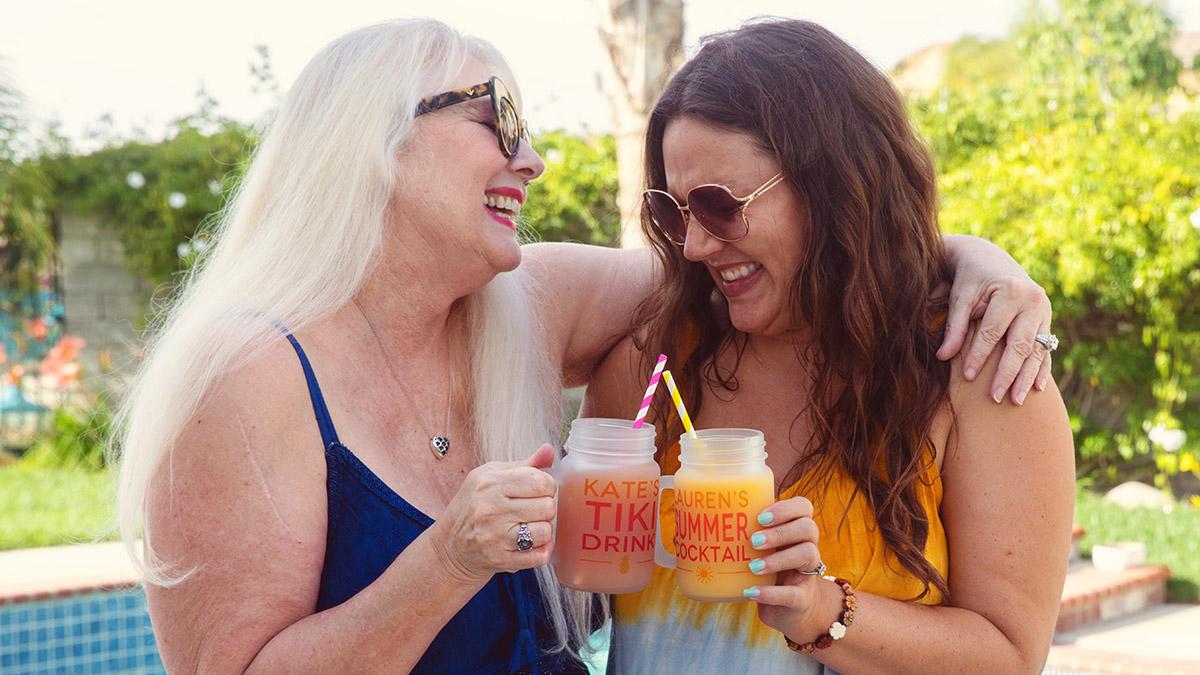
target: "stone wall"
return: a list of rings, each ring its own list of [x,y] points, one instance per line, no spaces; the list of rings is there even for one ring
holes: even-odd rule
[[[124,247],[117,232],[101,225],[94,216],[61,215],[59,238],[61,266],[59,284],[64,310],[66,332],[88,341],[80,361],[84,371],[84,382],[93,390],[120,390],[132,372],[136,356],[136,327],[140,325],[152,287],[149,282],[130,272],[124,261]],[[111,370],[105,373],[101,362],[111,363]]]

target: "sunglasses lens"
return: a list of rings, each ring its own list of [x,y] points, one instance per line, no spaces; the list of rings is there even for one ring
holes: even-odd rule
[[[709,233],[722,240],[735,241],[745,236],[748,228],[741,214],[743,201],[736,198],[727,190],[718,186],[701,186],[693,189],[688,195],[688,208]]]
[[[687,227],[683,215],[674,199],[662,192],[656,191],[646,191],[644,195],[647,206],[654,221],[667,237],[676,243],[681,243],[685,240]]]
[[[519,120],[512,102],[507,98],[500,98],[498,104],[499,112],[498,121],[498,134],[505,154],[511,157],[516,154],[520,138]]]

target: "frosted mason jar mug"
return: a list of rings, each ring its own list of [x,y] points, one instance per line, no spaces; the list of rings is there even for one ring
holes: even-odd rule
[[[695,438],[685,434],[681,438],[680,469],[672,476],[661,476],[661,491],[674,490],[674,541],[676,553],[672,555],[663,547],[661,537],[657,540],[656,561],[662,566],[675,569],[676,582],[684,594],[693,600],[725,602],[744,599],[743,590],[750,586],[775,585],[775,574],[753,575],[748,566],[751,561],[771,552],[752,549],[749,538],[761,528],[756,517],[775,502],[775,483],[772,471],[766,464],[765,439],[761,430],[728,428],[700,430]]]
[[[631,420],[596,418],[580,418],[573,421],[566,444],[567,456],[552,472],[558,484],[558,502],[553,567],[560,584],[576,589],[599,593],[626,593],[640,591],[649,583],[654,566],[660,469],[654,459],[655,428],[649,424],[633,430]]]

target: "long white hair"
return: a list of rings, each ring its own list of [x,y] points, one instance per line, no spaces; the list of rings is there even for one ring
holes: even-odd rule
[[[505,60],[491,45],[427,18],[386,22],[361,28],[333,41],[311,60],[288,93],[263,136],[247,174],[214,224],[211,249],[185,280],[179,293],[148,331],[147,356],[115,420],[110,452],[119,464],[118,510],[120,531],[127,550],[148,583],[165,586],[179,583],[189,575],[155,554],[147,520],[148,485],[216,378],[243,364],[280,336],[270,319],[298,332],[350,303],[378,262],[387,209],[414,125],[414,112],[420,98],[444,90],[472,56],[495,68],[510,85],[514,84]],[[547,360],[531,303],[528,276],[518,271],[499,275],[465,302],[471,358],[473,425],[482,461],[524,459],[548,438],[559,438],[558,374]],[[536,570],[548,614],[557,631],[559,649],[587,652],[593,596],[561,588],[547,567]]]

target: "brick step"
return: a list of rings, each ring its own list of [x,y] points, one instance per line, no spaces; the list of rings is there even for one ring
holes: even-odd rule
[[[1160,604],[1120,618],[1097,622],[1079,629],[1057,634],[1049,654],[1044,672],[1048,675],[1060,673],[1079,673],[1116,675],[1184,673],[1200,675],[1200,642],[1196,638],[1200,633],[1200,605]]]
[[[1121,571],[1106,571],[1096,569],[1088,562],[1078,562],[1071,565],[1065,582],[1055,634],[1076,630],[1099,621],[1115,619],[1136,613],[1164,602],[1169,569],[1165,566],[1145,565],[1131,568]]]

